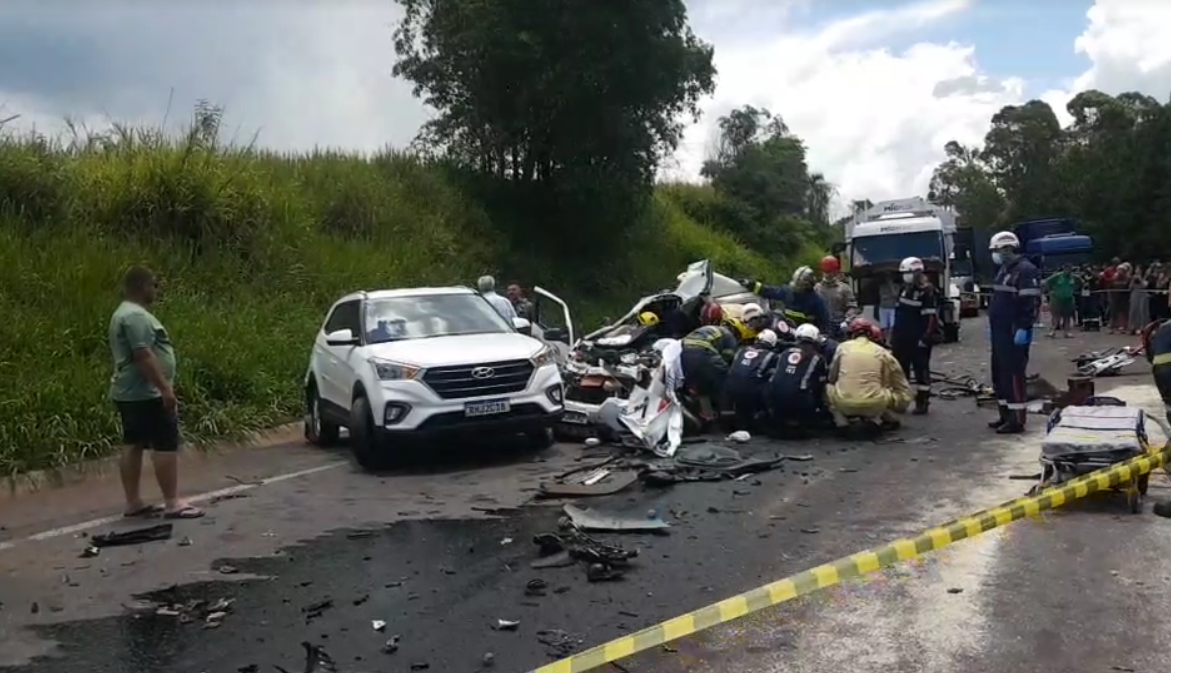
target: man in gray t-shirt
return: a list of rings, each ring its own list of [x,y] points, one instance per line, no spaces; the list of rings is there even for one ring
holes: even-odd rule
[[[886,275],[879,281],[879,323],[884,333],[886,340],[890,341],[891,330],[894,326],[896,309],[901,288],[892,275]]]
[[[109,339],[113,368],[108,392],[119,413],[126,449],[121,457],[120,469],[126,503],[125,517],[144,517],[162,513],[168,519],[198,518],[204,515],[202,511],[182,501],[178,494],[178,453],[181,443],[177,415],[177,400],[173,388],[177,365],[176,356],[169,334],[161,323],[149,310],[157,295],[158,289],[155,275],[146,268],[137,266],[128,270],[124,277],[124,299],[112,315],[109,326]],[[145,449],[151,449],[156,476],[165,502],[163,507],[144,504],[140,492],[140,481]]]

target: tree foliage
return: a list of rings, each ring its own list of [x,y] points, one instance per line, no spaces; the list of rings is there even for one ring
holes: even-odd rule
[[[1092,89],[1076,95],[1066,106],[1073,121],[1063,127],[1051,107],[1038,99],[1019,106],[1006,106],[994,115],[982,145],[975,147],[952,141],[945,145],[946,159],[935,171],[930,182],[929,199],[958,209],[963,223],[978,228],[997,230],[1024,219],[1058,216],[1078,218],[1086,232],[1093,236],[1101,256],[1150,258],[1170,250],[1170,106],[1136,92],[1112,96]]]
[[[819,240],[829,222],[829,212],[834,190],[821,173],[811,172],[807,162],[807,148],[800,138],[791,134],[783,119],[749,105],[732,111],[718,120],[718,138],[714,152],[701,168],[701,174],[721,196],[726,213],[713,220],[744,242],[775,256],[790,257],[805,243]]]
[[[422,130],[421,143],[483,172],[518,181],[568,185],[613,180],[649,187],[660,159],[679,144],[683,114],[697,115],[697,100],[714,88],[713,49],[692,34],[682,0],[547,0],[395,0],[406,12],[393,38],[397,58],[392,75],[407,79],[438,115]]]

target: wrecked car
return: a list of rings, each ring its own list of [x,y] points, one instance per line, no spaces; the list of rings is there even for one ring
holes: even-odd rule
[[[737,280],[714,272],[710,260],[703,260],[692,264],[679,276],[676,288],[643,297],[620,319],[587,335],[573,344],[562,369],[565,387],[564,398],[565,411],[555,432],[569,438],[583,438],[593,434],[601,422],[600,411],[609,399],[627,400],[638,382],[661,358],[653,349],[654,343],[664,338],[679,339],[698,327],[701,304],[709,297],[722,304],[727,311],[737,314],[743,304],[755,302],[768,310],[768,303],[742,286]],[[651,322],[642,322],[642,315],[647,315]]]

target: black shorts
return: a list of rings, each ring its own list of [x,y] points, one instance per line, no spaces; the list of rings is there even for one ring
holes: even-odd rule
[[[177,452],[180,447],[180,435],[178,422],[175,414],[166,411],[161,398],[141,401],[117,401],[116,406],[119,412],[123,434],[123,442],[128,445],[149,448],[157,452]]]

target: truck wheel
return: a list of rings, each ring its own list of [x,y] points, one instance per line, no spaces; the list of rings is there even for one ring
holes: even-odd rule
[[[322,400],[315,384],[310,384],[307,390],[307,396],[306,413],[304,417],[304,436],[309,443],[319,447],[329,447],[339,443],[340,435],[340,427],[332,422],[326,422],[323,418]]]
[[[352,402],[349,432],[352,452],[359,466],[368,471],[373,471],[380,468],[380,452],[370,405],[367,397],[363,395],[358,397]]]

